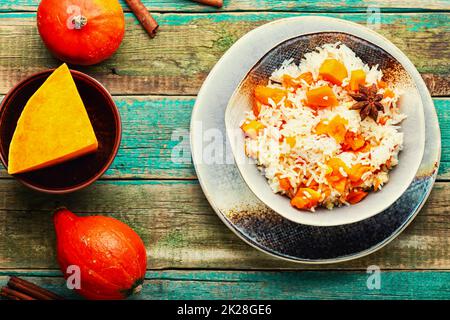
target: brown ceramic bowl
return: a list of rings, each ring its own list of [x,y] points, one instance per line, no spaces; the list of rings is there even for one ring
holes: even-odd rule
[[[98,81],[83,73],[71,70],[72,75],[87,111],[99,144],[97,152],[47,168],[20,174],[14,175],[15,178],[27,186],[38,191],[57,194],[72,192],[83,188],[94,182],[106,171],[113,161],[117,153],[121,139],[121,122],[119,112],[110,94]],[[43,83],[54,70],[48,70],[33,75],[16,85],[4,98],[0,106],[0,157],[3,164],[7,168],[8,160],[9,146],[19,118],[24,107],[29,99]]]

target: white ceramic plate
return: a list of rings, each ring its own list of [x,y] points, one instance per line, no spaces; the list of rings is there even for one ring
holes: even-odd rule
[[[238,59],[228,62],[238,64],[245,68],[246,74],[237,87],[228,104],[225,115],[225,123],[229,140],[239,171],[250,189],[263,203],[282,216],[294,222],[314,226],[334,226],[354,223],[371,217],[381,212],[390,206],[403,194],[414,178],[422,160],[425,142],[425,123],[422,99],[413,79],[419,75],[414,66],[406,56],[388,40],[371,30],[360,25],[339,19],[320,17],[301,17],[280,20],[263,26],[252,31],[252,36],[244,36],[231,48],[235,51],[242,47],[242,52]],[[321,208],[312,213],[298,210],[292,207],[288,198],[272,192],[265,177],[261,174],[254,163],[247,161],[244,151],[244,134],[235,134],[240,131],[239,127],[246,111],[251,110],[251,97],[252,87],[262,81],[267,81],[269,75],[287,58],[301,59],[303,54],[324,43],[332,43],[340,41],[353,49],[362,60],[370,65],[379,64],[389,81],[405,91],[400,100],[400,110],[409,117],[401,123],[404,134],[404,148],[399,157],[399,163],[390,173],[390,181],[378,192],[373,192],[361,202],[355,205],[336,208],[331,211]],[[261,56],[261,50],[255,51],[250,50],[255,46],[264,46],[265,43],[270,43]],[[280,39],[280,32],[285,40],[274,45],[270,38]],[[301,29],[301,34],[294,31]]]

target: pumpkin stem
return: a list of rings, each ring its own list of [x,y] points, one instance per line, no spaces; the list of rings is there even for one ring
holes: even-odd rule
[[[74,28],[74,29],[79,30],[86,26],[88,21],[87,18],[81,15],[77,15],[73,17],[72,21]]]
[[[143,285],[141,284],[139,285],[134,288],[133,289],[133,294],[136,294],[140,293],[143,287]]]

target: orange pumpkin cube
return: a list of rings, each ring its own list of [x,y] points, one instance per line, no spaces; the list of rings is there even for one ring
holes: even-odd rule
[[[297,208],[301,210],[307,210],[311,208],[310,202],[309,201],[305,196],[301,197],[296,196],[290,200],[292,201],[290,202],[292,206]]]
[[[321,122],[316,126],[315,131],[316,129],[316,134],[326,134],[331,137],[335,139],[338,144],[343,143],[347,132],[346,126],[348,122],[347,120],[337,115],[330,121],[326,124],[323,122]]]
[[[340,144],[344,141],[346,134],[347,131],[346,126],[348,123],[348,121],[338,115],[337,114],[330,122],[328,126],[328,132],[329,136],[334,138],[338,144]]]
[[[387,87],[387,83],[381,80],[377,82],[377,84],[379,88],[385,88]]]
[[[368,194],[369,193],[360,190],[356,190],[351,192],[347,195],[346,200],[348,202],[351,204],[355,204],[359,202],[365,198]]]
[[[331,179],[332,180],[338,180],[343,177],[345,177],[342,175],[341,168],[347,175],[350,170],[344,161],[339,158],[335,157],[336,158],[330,158],[327,162],[326,164],[332,169],[331,173],[329,173],[330,178],[328,178],[329,181],[331,177],[332,178],[335,177],[338,179]]]
[[[350,90],[355,91],[359,90],[359,86],[365,84],[366,76],[365,72],[361,69],[357,70],[353,70],[351,73],[350,81],[349,86],[350,86]]]
[[[304,210],[311,210],[309,209],[316,207],[319,202],[321,198],[321,193],[310,188],[300,188],[295,196],[291,201],[291,205],[299,209]]]
[[[293,76],[287,75],[283,75],[282,82],[283,86],[287,88],[296,88],[300,87],[304,84],[303,81],[310,85],[312,84],[314,80],[311,72],[305,72],[307,73],[303,73],[299,76],[296,78],[291,77]]]
[[[335,189],[340,193],[344,193],[347,185],[348,180],[346,176],[347,176],[350,169],[348,167],[340,158],[332,158],[327,161],[327,164],[330,169],[329,173],[327,175],[327,179],[331,186]]]
[[[349,132],[345,135],[344,148],[345,149],[350,149],[354,151],[357,151],[362,148],[365,144],[365,140],[361,135],[353,133],[354,132]]]
[[[286,141],[288,145],[292,148],[294,148],[296,145],[296,138],[294,137],[286,137]]]
[[[320,121],[317,125],[315,129],[315,133],[319,135],[326,134],[328,135],[328,123],[324,122],[325,121]]]
[[[306,72],[302,74],[297,78],[301,81],[302,80],[303,80],[309,85],[311,85],[314,81],[314,80],[313,76],[311,72]]]
[[[289,88],[293,87],[294,88],[298,87],[300,83],[296,79],[291,76],[286,74],[287,75],[283,75],[282,79],[282,83],[283,87]]]
[[[346,68],[344,64],[338,60],[334,59],[326,59],[322,64],[319,69],[319,75],[325,80],[329,81],[334,84],[341,85],[343,80],[348,77],[348,73]]]
[[[290,190],[292,187],[288,178],[279,178],[279,181],[280,189],[286,191]]]
[[[369,166],[367,166],[359,164],[355,164],[355,165],[351,167],[351,168],[348,172],[349,179],[353,182],[356,182],[360,180],[363,175],[367,172],[371,171],[373,169]]]
[[[272,88],[265,86],[259,85],[255,88],[254,95],[255,93],[255,98],[261,103],[267,105],[269,105],[269,98],[277,104],[284,98],[285,98],[287,94],[286,90],[284,90],[280,88]]]
[[[265,126],[261,123],[259,121],[253,120],[252,121],[244,123],[241,127],[245,134],[251,138],[254,139],[258,136],[259,132],[265,128]]]
[[[370,142],[366,141],[364,146],[356,151],[359,151],[357,152],[365,153],[370,151],[371,147],[372,147]]]
[[[338,105],[338,101],[333,91],[329,86],[325,85],[314,89],[308,90],[306,93],[307,99],[307,103],[309,106],[316,107],[332,107]]]
[[[343,194],[345,191],[347,184],[347,179],[345,178],[341,178],[341,179],[331,184],[340,194]]]

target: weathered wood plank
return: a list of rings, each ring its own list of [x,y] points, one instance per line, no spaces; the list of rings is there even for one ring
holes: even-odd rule
[[[145,284],[140,294],[129,299],[161,300],[206,299],[251,299],[262,300],[281,299],[285,300],[296,299],[352,299],[356,300],[363,299],[450,299],[450,272],[425,271],[405,272],[382,271],[380,275],[380,288],[369,290],[367,284],[367,280],[370,275],[364,272],[324,272],[317,271],[295,272],[242,272],[206,271],[159,271],[147,272]],[[66,287],[60,273],[56,271],[27,271],[21,272],[5,271],[0,273],[0,285],[4,285],[8,280],[8,275],[17,275],[63,296],[68,299],[81,299],[78,295]]]
[[[438,117],[439,121],[440,128],[441,134],[441,157],[440,166],[438,174],[438,179],[450,179],[450,112],[450,99],[435,99],[434,102]]]
[[[191,158],[188,133],[190,124],[190,116],[195,100],[187,97],[170,98],[162,97],[117,97],[116,100],[122,115],[124,126],[123,142],[117,157],[110,170],[106,173],[105,178],[152,178],[156,179],[163,178],[191,179],[196,177]],[[442,139],[442,155],[438,179],[450,179],[450,99],[434,99],[435,106],[437,111],[440,124]],[[180,154],[178,150],[184,150]]]
[[[247,245],[227,229],[211,209],[196,181],[100,181],[85,190],[70,195],[54,196],[37,193],[29,190],[12,180],[0,180],[0,269],[30,269],[57,268],[55,257],[55,242],[51,216],[51,211],[60,206],[64,205],[76,212],[86,214],[104,214],[113,216],[130,225],[141,235],[148,249],[149,269],[191,268],[214,269],[321,269],[363,270],[370,265],[377,265],[384,269],[429,269],[450,270],[450,215],[448,215],[448,204],[450,200],[450,183],[437,183],[427,204],[412,224],[397,239],[381,250],[365,258],[341,264],[321,266],[302,265],[281,261],[268,256]]]
[[[114,97],[121,113],[123,125],[123,133],[121,147],[115,160],[103,178],[108,179],[195,179],[196,175],[190,155],[189,136],[190,115],[195,101],[195,97],[159,97],[155,96],[137,97]],[[450,99],[434,99],[439,118],[442,135],[442,156],[439,174],[439,179],[450,179]],[[0,178],[9,177],[4,169],[0,166]]]
[[[175,98],[157,97],[148,99],[141,97],[116,97],[115,99],[120,110],[123,123],[123,135],[121,147],[115,160],[111,167],[106,173],[105,178],[160,178],[169,179],[173,178],[180,179],[191,179],[196,177],[190,154],[189,137],[189,128],[192,109],[195,101],[194,97],[179,97]],[[181,153],[176,152],[180,148],[185,151]]]
[[[409,11],[444,10],[449,10],[450,6],[448,2],[444,0],[432,1],[425,1],[416,0],[412,1],[400,0],[391,1],[387,0],[368,1],[352,0],[322,2],[318,2],[313,0],[285,0],[281,1],[277,0],[224,0],[224,6],[220,11],[306,11],[317,12],[322,11],[365,12],[368,7],[375,7],[387,12]],[[144,5],[152,12],[175,12],[179,11],[190,12],[214,12],[218,10],[207,6],[200,5],[188,0],[143,0]],[[35,11],[40,1],[41,0],[9,0],[0,3],[0,11]],[[124,1],[120,0],[124,10],[129,11]]]
[[[133,15],[127,13],[127,29],[124,42],[118,52],[109,60],[97,66],[79,69],[97,78],[114,94],[153,94],[176,95],[195,95],[212,67],[228,48],[245,33],[262,24],[277,19],[299,15],[294,13],[224,13],[211,15],[201,14],[155,14],[161,26],[161,31],[155,39],[150,40]],[[433,95],[450,95],[450,81],[448,64],[450,33],[448,29],[450,15],[444,13],[382,14],[379,32],[391,40],[410,57],[424,77]],[[60,63],[47,52],[37,33],[34,13],[2,13],[0,20],[0,93],[5,93],[16,83],[31,73],[56,66]],[[367,23],[367,14],[325,14],[363,24]]]

